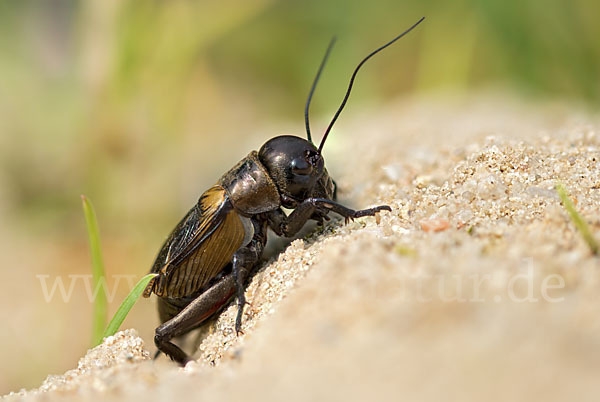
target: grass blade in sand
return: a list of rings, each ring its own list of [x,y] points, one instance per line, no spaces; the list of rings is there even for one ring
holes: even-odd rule
[[[588,226],[585,221],[577,211],[564,186],[560,183],[556,184],[556,189],[565,209],[566,209],[570,216],[574,224],[579,231],[590,248],[593,254],[598,255],[600,250],[599,246],[594,237],[590,231]]]
[[[114,335],[118,330],[129,312],[141,295],[148,284],[158,274],[148,274],[139,280],[138,282],[120,306],[108,325],[102,337],[106,337]]]
[[[99,232],[96,216],[93,206],[87,197],[81,195],[83,209],[87,227],[92,265],[92,271],[93,287],[95,295],[92,328],[92,346],[95,346],[102,341],[102,332],[106,322],[107,310],[107,299],[104,287],[106,282],[101,251]]]

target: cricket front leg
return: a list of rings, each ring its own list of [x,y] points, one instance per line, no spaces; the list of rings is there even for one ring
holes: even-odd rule
[[[270,212],[267,216],[269,226],[280,236],[291,237],[295,235],[313,215],[317,211],[334,212],[344,217],[346,223],[350,220],[366,216],[373,216],[377,213],[383,210],[391,211],[390,207],[386,205],[360,210],[354,210],[344,206],[334,201],[322,198],[308,198],[296,206],[290,215],[286,216],[281,209]]]
[[[354,210],[344,206],[334,201],[320,198],[312,198],[307,200],[311,205],[315,205],[319,209],[334,212],[344,217],[346,224],[350,220],[367,216],[373,216],[382,210],[391,211],[391,206],[383,205],[361,210]]]

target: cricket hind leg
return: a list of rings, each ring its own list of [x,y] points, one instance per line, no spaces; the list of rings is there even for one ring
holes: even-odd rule
[[[165,322],[156,329],[154,340],[159,352],[163,352],[173,360],[182,365],[184,365],[192,359],[178,346],[171,342],[172,339],[181,336],[198,327],[209,318],[223,308],[230,299],[234,293],[235,287],[235,281],[232,274],[228,274],[202,293],[172,318]]]
[[[191,359],[181,348],[171,342],[172,339],[181,336],[198,327],[217,312],[224,308],[234,294],[238,295],[238,312],[236,318],[236,332],[241,334],[241,325],[243,314],[243,309],[246,302],[244,294],[246,281],[256,268],[266,242],[266,224],[254,221],[255,233],[249,244],[237,250],[232,259],[232,266],[231,273],[226,274],[199,295],[173,316],[173,312],[164,316],[167,320],[156,329],[154,341],[157,348],[179,364],[184,365]]]

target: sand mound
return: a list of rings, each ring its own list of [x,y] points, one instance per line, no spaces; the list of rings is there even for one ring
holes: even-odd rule
[[[45,399],[57,398],[163,400],[178,398],[208,400],[404,399],[409,400],[591,400],[599,389],[600,347],[600,260],[592,255],[563,208],[553,186],[561,180],[596,236],[600,239],[600,138],[596,121],[556,107],[537,108],[479,99],[469,103],[431,102],[392,105],[388,110],[355,119],[352,126],[340,127],[332,145],[329,171],[337,172],[345,201],[360,207],[386,203],[394,209],[375,218],[360,219],[345,226],[338,220],[294,242],[261,269],[247,289],[248,306],[244,319],[244,336],[237,338],[233,330],[235,307],[228,308],[204,333],[197,353],[198,361],[181,370],[164,359],[152,362],[134,331],[123,331],[87,353],[77,368],[61,376],[50,376],[40,389],[13,395],[8,399]]]

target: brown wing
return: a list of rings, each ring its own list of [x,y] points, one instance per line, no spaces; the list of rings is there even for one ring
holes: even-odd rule
[[[151,270],[153,274],[158,272],[159,276],[152,280],[144,292],[144,296],[148,297],[152,291],[162,297],[178,298],[191,295],[203,287],[223,269],[230,261],[236,250],[242,245],[245,235],[244,225],[235,210],[231,208],[230,202],[224,188],[216,184],[208,190],[201,196],[199,201],[178,224],[163,245]]]

